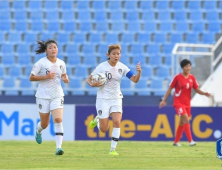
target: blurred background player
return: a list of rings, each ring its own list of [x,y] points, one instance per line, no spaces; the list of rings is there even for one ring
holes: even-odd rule
[[[189,121],[191,114],[190,110],[191,110],[190,102],[191,98],[191,93],[192,87],[199,94],[209,97],[210,95],[209,93],[201,91],[197,82],[195,78],[191,73],[190,75],[191,67],[191,62],[187,59],[185,59],[180,62],[180,66],[181,66],[183,72],[176,75],[173,79],[163,99],[159,104],[159,108],[161,108],[166,105],[166,100],[171,93],[171,89],[175,88],[174,101],[173,105],[176,111],[176,113],[180,118],[179,125],[176,133],[175,140],[173,145],[176,146],[182,146],[178,143],[182,135],[182,134],[184,130],[191,147],[192,146],[196,145],[192,138],[190,126]]]
[[[42,143],[41,131],[47,127],[49,123],[50,117],[50,111],[52,114],[54,125],[55,134],[56,142],[56,155],[63,155],[64,151],[61,148],[62,143],[63,139],[63,126],[62,122],[63,112],[64,95],[60,80],[61,77],[64,83],[68,83],[69,81],[68,77],[66,73],[66,67],[65,62],[57,58],[58,50],[58,46],[56,41],[52,40],[48,40],[46,41],[37,41],[38,45],[38,49],[36,50],[36,54],[40,54],[46,52],[46,57],[41,58],[40,60],[36,62],[31,72],[30,81],[39,81],[39,85],[36,94],[36,102],[39,109],[40,121],[37,125],[36,130],[36,135],[35,137],[38,144]]]
[[[122,100],[123,96],[120,90],[120,85],[121,79],[123,75],[127,77],[136,84],[139,80],[141,75],[141,67],[139,62],[136,67],[137,73],[136,75],[125,65],[119,61],[121,56],[121,47],[119,44],[109,45],[107,54],[108,58],[108,61],[103,62],[97,66],[90,76],[86,80],[89,85],[93,87],[99,87],[97,94],[96,107],[97,111],[97,115],[90,123],[90,128],[94,128],[97,124],[98,129],[104,133],[108,131],[109,127],[109,116],[111,116],[113,123],[113,128],[111,142],[111,148],[109,154],[112,155],[119,155],[115,150],[120,134],[120,124],[122,117]],[[107,82],[105,85],[101,86],[99,82],[91,82],[93,73],[105,73],[107,78]]]

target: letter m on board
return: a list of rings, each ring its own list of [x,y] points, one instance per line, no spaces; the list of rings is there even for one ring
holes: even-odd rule
[[[18,111],[13,112],[11,116],[8,118],[6,116],[4,113],[5,112],[0,111],[0,135],[2,135],[3,121],[9,126],[13,121],[14,119],[14,135],[18,135],[18,127],[19,129],[18,124],[18,120],[19,122],[18,118],[19,114]]]

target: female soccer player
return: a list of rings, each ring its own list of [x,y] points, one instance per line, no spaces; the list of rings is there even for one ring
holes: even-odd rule
[[[103,62],[97,66],[90,76],[86,80],[89,85],[93,87],[99,87],[97,94],[96,107],[97,111],[97,115],[90,123],[90,128],[94,128],[97,124],[99,130],[104,133],[108,131],[109,126],[108,121],[109,123],[109,116],[111,116],[113,123],[113,128],[111,142],[111,148],[109,154],[112,155],[119,155],[115,150],[120,134],[120,124],[122,117],[122,100],[123,96],[120,90],[120,84],[122,76],[125,76],[135,83],[139,81],[141,74],[141,67],[139,62],[136,67],[137,73],[136,75],[125,65],[123,63],[119,62],[121,54],[121,47],[119,44],[109,45],[107,54],[108,58],[108,61]],[[91,82],[93,73],[105,73],[107,78],[107,83],[101,87],[99,82]]]
[[[46,53],[46,57],[41,58],[40,60],[36,62],[31,72],[30,81],[39,81],[39,85],[36,94],[36,102],[39,109],[40,121],[37,125],[36,130],[36,134],[35,138],[37,143],[40,144],[42,143],[41,131],[47,127],[49,123],[50,115],[50,111],[52,114],[54,124],[56,144],[57,149],[55,155],[63,155],[64,151],[61,148],[62,143],[63,139],[63,126],[62,122],[63,112],[64,95],[60,80],[61,77],[64,83],[68,83],[69,81],[68,77],[66,73],[66,67],[65,62],[57,58],[58,48],[57,42],[53,40],[48,40],[46,41],[37,41],[38,45],[36,52],[36,54]]]
[[[189,60],[185,59],[180,62],[181,69],[182,67],[183,72],[176,75],[173,79],[163,99],[159,104],[159,108],[161,108],[166,105],[166,100],[167,98],[170,94],[172,89],[175,88],[174,101],[173,105],[176,111],[176,113],[180,118],[179,126],[178,126],[175,139],[173,146],[182,146],[178,143],[182,135],[183,131],[185,131],[185,133],[188,139],[190,147],[196,145],[192,138],[189,121],[189,117],[191,116],[190,107],[191,93],[192,88],[194,88],[197,93],[209,97],[210,95],[209,93],[201,91],[194,76],[190,74],[191,68],[191,63]]]

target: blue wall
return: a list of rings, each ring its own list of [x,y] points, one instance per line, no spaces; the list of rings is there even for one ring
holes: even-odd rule
[[[162,96],[124,96],[123,101],[123,105],[140,105],[157,106]],[[35,97],[33,96],[0,96],[0,103],[36,103]],[[92,104],[94,105],[96,101],[96,96],[65,96],[65,104]],[[169,96],[168,101],[167,99],[168,105],[172,105],[173,101],[173,97],[171,96]]]

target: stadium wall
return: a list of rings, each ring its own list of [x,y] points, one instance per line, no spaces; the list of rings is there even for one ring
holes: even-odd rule
[[[120,140],[147,141],[173,141],[176,129],[179,121],[178,116],[175,115],[175,111],[173,107],[167,107],[160,109],[156,106],[123,106],[123,120],[121,124],[121,133]],[[36,125],[39,120],[38,109],[35,104],[10,104],[0,104],[0,140],[34,140],[35,130]],[[64,116],[63,121],[65,134],[63,139],[68,141],[79,140],[110,140],[112,129],[112,123],[110,120],[110,129],[106,134],[98,132],[97,128],[91,129],[87,126],[96,114],[96,110],[94,105],[83,105],[65,104],[64,109]],[[191,127],[194,141],[215,141],[221,137],[221,122],[220,120],[221,108],[217,107],[196,107],[192,108],[192,112]],[[43,140],[54,140],[54,128],[52,118],[48,127],[43,132]],[[184,134],[182,140],[187,140]]]
[[[159,103],[162,97],[163,96],[124,96],[123,101],[123,105],[136,105],[134,106],[140,105],[157,106]],[[96,97],[95,95],[89,96],[76,95],[74,96],[68,95],[66,96],[65,97],[65,104],[90,104],[94,105],[96,101]],[[36,103],[36,98],[33,96],[2,96],[4,95],[0,96],[0,103]],[[172,105],[173,101],[173,97],[171,96],[169,96],[167,100],[168,105]]]

